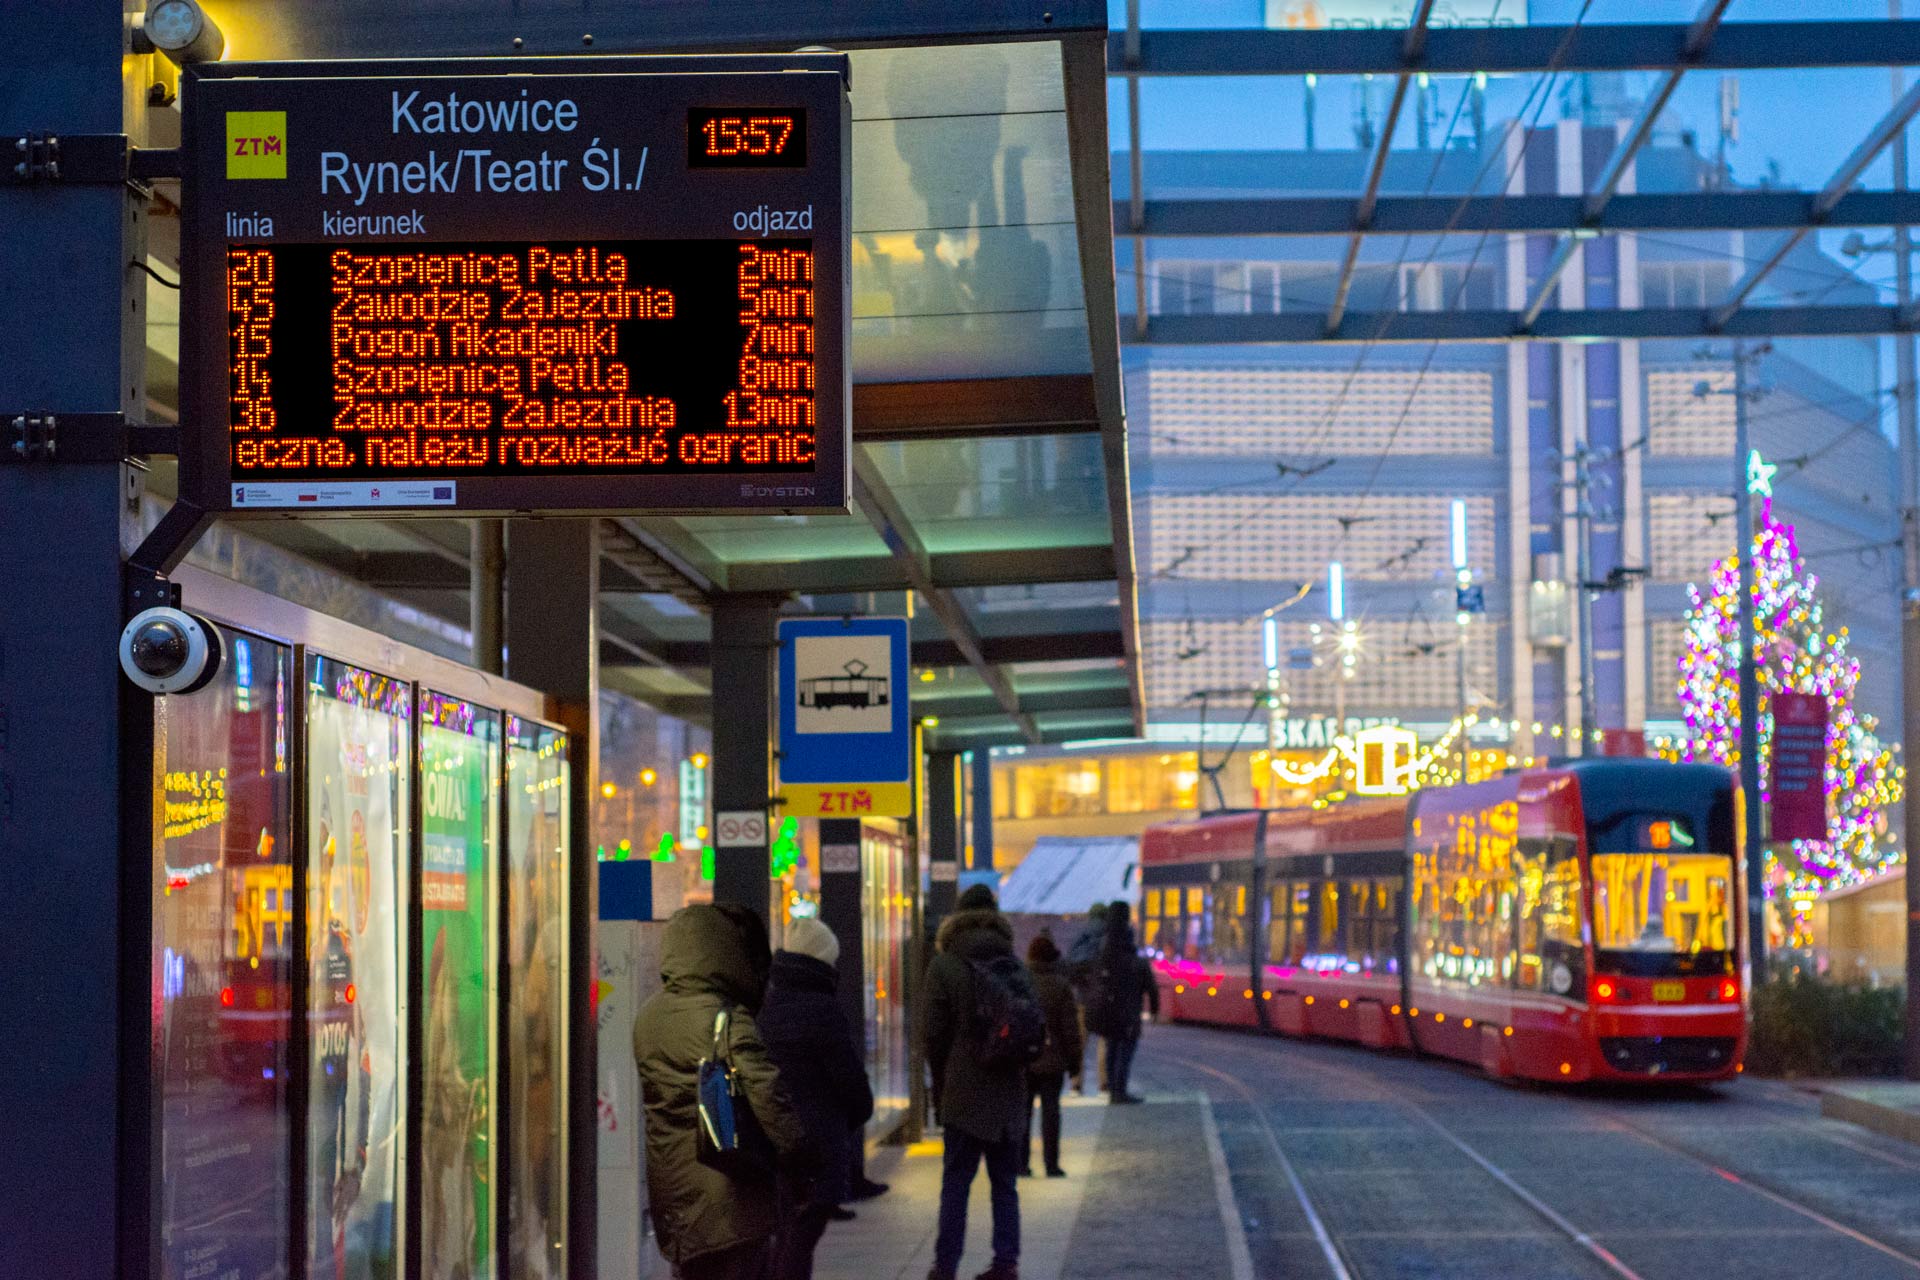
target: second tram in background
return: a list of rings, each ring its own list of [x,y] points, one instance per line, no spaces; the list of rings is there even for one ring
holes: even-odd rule
[[[1143,942],[1154,951],[1164,1007],[1175,1020],[1239,1025],[1432,1053],[1477,1064],[1492,1075],[1554,1081],[1722,1079],[1738,1072],[1746,1041],[1743,890],[1733,778],[1715,766],[1601,757],[1512,772],[1475,784],[1301,811],[1238,812],[1150,828],[1142,841]]]

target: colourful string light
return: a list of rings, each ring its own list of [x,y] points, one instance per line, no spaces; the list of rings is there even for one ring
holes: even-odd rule
[[[1876,736],[1877,720],[1855,703],[1860,666],[1850,654],[1847,628],[1826,629],[1816,575],[1805,571],[1792,525],[1775,520],[1770,498],[1762,498],[1760,527],[1754,535],[1755,664],[1760,694],[1758,731],[1763,803],[1770,795],[1774,692],[1824,694],[1829,710],[1825,778],[1830,838],[1769,848],[1766,895],[1793,902],[1793,934],[1804,936],[1812,898],[1821,891],[1862,882],[1905,860],[1888,833],[1887,813],[1904,792],[1904,770]],[[1706,593],[1690,583],[1685,644],[1678,666],[1680,702],[1686,733],[1679,741],[1657,744],[1663,757],[1739,765],[1738,661],[1740,645],[1738,564],[1731,554],[1716,564]]]

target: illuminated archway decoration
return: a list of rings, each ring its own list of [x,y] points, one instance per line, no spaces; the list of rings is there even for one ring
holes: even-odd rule
[[[1404,794],[1412,788],[1418,739],[1414,731],[1395,725],[1377,725],[1359,731],[1353,738],[1353,756],[1355,767],[1355,791],[1364,795]]]

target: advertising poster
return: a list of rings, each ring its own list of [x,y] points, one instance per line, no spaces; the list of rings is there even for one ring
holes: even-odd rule
[[[286,648],[222,629],[227,661],[207,689],[160,700],[158,735],[164,806],[160,861],[155,869],[153,951],[155,1063],[160,1077],[160,1275],[166,1279],[266,1280],[286,1275],[291,1129],[286,1109],[291,1031],[291,790],[286,737],[291,658]]]
[[[308,667],[309,1020],[311,1051],[308,1127],[309,1215],[308,1274],[318,1280],[388,1280],[397,1274],[396,1203],[400,1180],[404,986],[401,943],[407,819],[410,800],[410,688],[405,684],[317,656]]]
[[[423,826],[422,921],[421,953],[426,995],[422,1106],[422,1266],[428,1280],[478,1280],[493,1276],[492,1134],[493,1024],[495,973],[491,932],[500,726],[495,713],[428,693],[422,707],[420,782]]]
[[[557,1280],[566,1275],[565,1014],[567,971],[567,873],[568,809],[567,738],[561,732],[509,716],[507,735],[508,760],[507,931],[509,1098],[511,1175],[507,1223],[510,1275],[516,1280]]]

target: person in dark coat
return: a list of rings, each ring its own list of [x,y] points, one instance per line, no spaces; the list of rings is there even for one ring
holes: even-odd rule
[[[784,948],[773,955],[768,993],[758,1024],[764,1042],[790,1094],[818,1161],[810,1176],[789,1177],[782,1191],[787,1206],[774,1273],[776,1280],[811,1280],[814,1251],[837,1206],[852,1196],[852,1140],[874,1111],[871,1088],[846,1015],[836,995],[839,943],[832,930],[816,919],[800,918],[787,925]]]
[[[1081,929],[1070,945],[1064,962],[1066,974],[1081,1000],[1079,1017],[1082,1033],[1082,1053],[1070,1066],[1076,1089],[1084,1098],[1088,1093],[1084,1059],[1088,1048],[1093,1048],[1100,1087],[1104,1092],[1107,1083],[1105,1061],[1094,1042],[1099,1038],[1099,1031],[1088,1024],[1088,1000],[1105,940],[1107,903],[1098,901],[1091,906]]]
[[[977,1280],[1017,1280],[1020,1242],[1017,1179],[1029,1103],[1025,1068],[1016,1062],[987,1068],[974,1055],[974,965],[1013,954],[1011,925],[999,911],[992,890],[976,884],[960,895],[955,912],[942,922],[936,937],[936,953],[926,970],[926,1055],[932,1071],[937,1115],[944,1130],[943,1173],[934,1261],[928,1280],[955,1280],[963,1250],[968,1198],[973,1179],[984,1158],[991,1188],[993,1262]]]
[[[1111,903],[1106,918],[1107,930],[1100,961],[1100,985],[1104,1003],[1101,1032],[1109,1039],[1107,1068],[1110,1104],[1133,1104],[1143,1100],[1128,1091],[1132,1063],[1141,1033],[1140,1016],[1144,1002],[1156,1020],[1159,1013],[1159,991],[1149,962],[1139,951],[1130,920],[1130,905],[1123,900]]]
[[[1050,937],[1042,933],[1028,947],[1027,963],[1046,1020],[1047,1038],[1041,1055],[1026,1069],[1030,1095],[1040,1106],[1044,1170],[1049,1177],[1066,1177],[1060,1162],[1060,1097],[1067,1073],[1080,1065],[1082,1049],[1079,1007],[1062,968],[1060,952]],[[1022,1175],[1031,1176],[1031,1109],[1023,1148]]]
[[[666,923],[660,967],[665,988],[642,1005],[633,1028],[634,1050],[645,1103],[646,1170],[650,1205],[661,1250],[673,1265],[676,1280],[762,1280],[780,1221],[776,1183],[729,1176],[698,1161],[696,1152],[698,1063],[711,1052],[717,1013],[730,1010],[728,1048],[747,1100],[783,1168],[802,1167],[807,1159],[806,1133],[799,1114],[761,1038],[756,1022],[770,957],[765,928],[754,913],[740,906],[699,904],[681,909]]]

